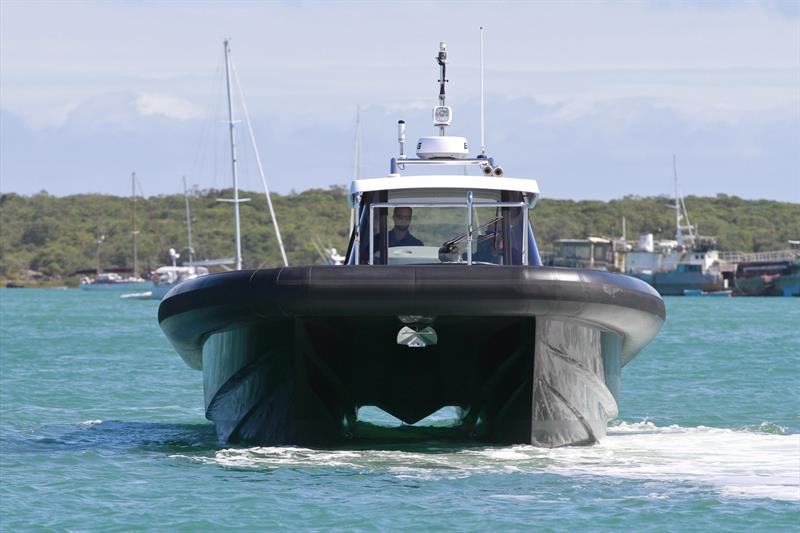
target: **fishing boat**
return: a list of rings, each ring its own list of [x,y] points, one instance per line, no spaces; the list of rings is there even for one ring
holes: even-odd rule
[[[777,257],[771,260],[742,262],[737,265],[735,281],[737,290],[743,295],[752,296],[792,296],[800,294],[800,252],[792,250],[769,252],[761,254],[772,254]]]
[[[399,154],[390,159],[388,176],[353,179],[347,197],[355,222],[343,266],[302,266],[223,272],[186,281],[169,292],[159,305],[159,326],[188,366],[203,372],[205,413],[221,441],[265,444],[335,444],[359,439],[358,409],[372,405],[411,425],[448,405],[460,414],[455,432],[463,438],[489,442],[524,443],[547,447],[592,444],[605,437],[607,422],[618,414],[621,369],[655,337],[666,317],[660,294],[641,280],[607,271],[543,267],[529,213],[541,196],[536,179],[510,176],[485,150],[481,112],[481,150],[471,158],[466,138],[444,134],[452,122],[452,110],[446,103],[447,44],[441,42],[436,58],[440,71],[438,104],[432,114],[439,135],[419,138],[414,159],[405,153],[406,123],[398,122]]]
[[[676,156],[673,155],[674,189],[674,204],[669,207],[675,210],[675,239],[655,242],[652,234],[644,234],[624,256],[624,272],[647,282],[654,286],[661,295],[683,295],[685,291],[713,292],[728,289],[727,285],[720,267],[719,253],[716,249],[716,241],[714,237],[697,235],[695,226],[690,223],[688,213],[683,199],[679,192]]]

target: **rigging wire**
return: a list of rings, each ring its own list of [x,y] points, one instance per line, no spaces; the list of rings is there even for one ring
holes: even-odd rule
[[[275,230],[284,266],[288,267],[289,265],[284,246],[276,216],[274,210],[269,189],[259,154],[247,108],[243,92],[233,58],[231,56],[231,68],[237,88],[239,92],[240,100],[251,143],[253,148],[257,166],[265,193],[269,209]]]
[[[222,65],[221,61],[217,61],[213,80],[217,80],[215,97],[207,101],[204,114],[206,118],[201,129],[194,158],[188,175],[202,178],[202,167],[208,154],[209,138],[213,133],[216,139],[216,119],[219,115],[219,107],[221,103],[222,82],[223,80],[221,75]],[[211,145],[216,147],[216,141]]]

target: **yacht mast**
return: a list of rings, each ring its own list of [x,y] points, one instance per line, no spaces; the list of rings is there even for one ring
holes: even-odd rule
[[[191,219],[190,207],[188,191],[187,184],[185,176],[182,176],[183,183],[185,202],[185,206],[187,229],[189,259],[190,265],[194,260],[194,251],[192,242]]]
[[[674,153],[673,156],[674,189],[674,205],[676,222],[675,239],[679,244],[683,244],[682,234],[680,221],[681,215],[678,187],[677,169],[676,162],[676,156]]]
[[[139,270],[138,263],[138,244],[137,240],[139,232],[137,229],[136,220],[136,207],[137,201],[136,190],[136,176],[134,171],[131,175],[132,197],[133,206],[132,211],[132,220],[133,252],[133,270],[132,274],[133,278],[138,277]]]
[[[236,270],[242,270],[242,264],[241,237],[239,205],[244,200],[239,200],[236,147],[235,144],[235,124],[233,116],[233,111],[231,93],[231,76],[229,63],[231,54],[228,40],[224,40],[225,61],[226,79],[227,97],[229,124],[231,158],[233,185],[233,192],[234,196],[232,200],[223,200],[233,203],[234,209],[235,235],[236,248],[235,263]]]

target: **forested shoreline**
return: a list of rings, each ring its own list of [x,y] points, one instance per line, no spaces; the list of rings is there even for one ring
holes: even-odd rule
[[[76,272],[95,268],[97,243],[101,238],[100,259],[102,269],[131,268],[133,264],[133,231],[135,219],[140,270],[150,270],[170,262],[168,250],[174,247],[185,260],[188,256],[184,195],[175,195],[138,198],[135,203],[129,198],[107,195],[87,194],[58,197],[42,192],[31,197],[11,193],[0,195],[0,281],[23,280],[32,270],[68,284],[77,284]],[[555,239],[594,236],[620,237],[622,216],[626,218],[628,239],[635,238],[641,233],[654,233],[656,239],[670,239],[674,233],[674,211],[668,207],[673,199],[665,197],[628,197],[609,201],[540,199],[531,217],[541,249],[547,251]],[[685,197],[691,220],[701,234],[716,236],[719,249],[752,252],[786,248],[787,240],[800,238],[800,204],[767,200],[748,200],[721,194],[714,197]],[[347,247],[349,215],[344,187],[331,187],[272,197],[290,264],[322,263],[317,244],[344,251]],[[198,190],[189,197],[192,215],[193,246],[198,260],[233,256],[233,224],[230,204],[217,201],[232,196],[231,190]],[[280,266],[281,257],[263,193],[245,193],[252,201],[240,205],[244,262],[246,268]]]

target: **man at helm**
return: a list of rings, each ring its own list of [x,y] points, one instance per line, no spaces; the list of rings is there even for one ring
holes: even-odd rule
[[[396,207],[393,212],[393,217],[394,227],[388,231],[388,247],[415,246],[424,246],[423,242],[412,235],[409,230],[413,213],[411,207]],[[369,241],[365,239],[361,241],[361,257],[360,262],[365,263],[368,261],[369,249]],[[378,255],[384,240],[380,234],[375,234],[374,238],[375,254]]]
[[[409,230],[413,212],[411,207],[396,207],[393,212],[393,217],[394,226],[388,235],[388,247],[407,246],[423,246],[423,242],[412,235]]]

